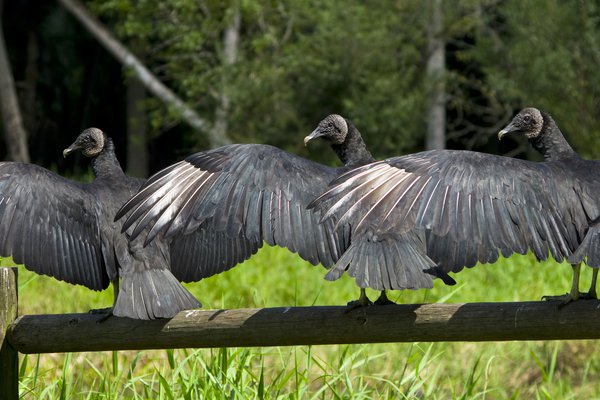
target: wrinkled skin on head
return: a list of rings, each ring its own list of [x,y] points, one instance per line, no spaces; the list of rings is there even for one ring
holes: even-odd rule
[[[79,149],[85,157],[95,157],[103,150],[105,141],[103,132],[97,128],[88,128],[79,135],[73,144],[72,144],[62,152],[64,157]]]
[[[530,107],[522,110],[515,116],[509,124],[498,133],[498,139],[501,140],[506,135],[510,133],[520,133],[529,139],[532,139],[538,137],[542,130],[544,119],[540,110]]]

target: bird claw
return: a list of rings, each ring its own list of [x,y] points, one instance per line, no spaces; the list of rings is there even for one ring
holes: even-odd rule
[[[591,292],[581,293],[580,294],[580,299],[592,300],[596,300],[598,299],[597,294],[595,291],[589,291]]]
[[[572,302],[579,300],[579,296],[574,296],[570,293],[566,293],[562,295],[550,295],[542,296],[542,300],[545,301],[559,301],[558,308],[561,308]]]
[[[358,298],[360,299],[352,301],[351,301],[347,303],[348,304],[346,305],[352,309],[369,306],[373,305],[373,302],[368,299],[369,298],[363,299]]]
[[[111,313],[112,311],[112,307],[106,307],[108,308],[92,309],[87,312],[90,314],[102,314]]]
[[[385,292],[382,291],[381,295],[379,297],[374,303],[376,305],[390,305],[397,304],[389,299],[385,293]]]
[[[358,308],[360,308],[364,309],[364,308],[373,304],[368,297],[364,288],[360,288],[360,295],[358,300],[348,302],[347,304],[348,308],[344,313],[348,313]]]
[[[542,300],[547,301],[560,301],[559,308],[561,308],[570,303],[575,301],[582,300],[598,300],[597,293],[594,291],[590,291],[588,292],[579,292],[575,297],[571,293],[567,293],[563,295],[545,296],[542,297]]]
[[[358,300],[351,301],[347,303],[348,309],[344,312],[348,313],[356,309],[359,309],[373,305],[373,302],[365,295],[361,295]]]
[[[103,316],[95,322],[97,323],[101,323],[108,319],[109,317],[113,316],[113,310],[112,306],[107,308],[97,309],[93,309],[88,311],[89,314],[99,315]]]

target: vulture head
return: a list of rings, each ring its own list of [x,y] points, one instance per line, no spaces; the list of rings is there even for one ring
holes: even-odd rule
[[[501,140],[506,135],[510,133],[520,133],[529,139],[533,139],[539,136],[542,130],[544,123],[544,118],[541,111],[536,108],[529,107],[522,110],[515,116],[509,124],[498,133],[498,139]]]
[[[77,150],[81,150],[82,154],[88,157],[95,157],[104,149],[105,141],[105,135],[102,130],[95,128],[89,128],[84,130],[70,146],[63,151],[63,156],[65,157],[73,152]]]
[[[318,125],[316,129],[303,139],[306,146],[308,142],[316,138],[320,137],[333,144],[343,144],[348,133],[348,124],[342,116],[335,114],[331,114],[323,119]]]

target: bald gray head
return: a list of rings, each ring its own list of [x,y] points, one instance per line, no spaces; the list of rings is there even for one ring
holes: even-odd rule
[[[542,131],[542,128],[544,124],[544,118],[541,111],[536,108],[530,107],[522,110],[515,116],[509,124],[498,133],[498,139],[501,140],[506,135],[513,132],[522,134],[529,139],[533,139],[538,137]]]
[[[304,138],[304,143],[306,146],[308,142],[318,137],[322,138],[333,144],[341,144],[345,142],[348,131],[348,123],[342,116],[335,114],[331,114],[324,118],[313,132]]]
[[[500,139],[507,134],[514,132],[524,135],[535,149],[543,156],[545,161],[550,161],[561,160],[579,157],[569,144],[553,119],[550,115],[535,108],[525,108],[519,112],[507,126],[498,133],[498,138]]]
[[[92,127],[84,130],[77,138],[73,144],[63,151],[63,156],[65,157],[73,152],[77,150],[81,150],[82,154],[88,157],[94,157],[101,153],[105,145],[105,135],[100,129]]]

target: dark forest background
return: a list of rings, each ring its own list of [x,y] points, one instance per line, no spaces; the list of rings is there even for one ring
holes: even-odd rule
[[[600,4],[596,1],[554,0],[504,1],[464,0],[345,1],[155,0],[21,0],[3,2],[2,29],[30,161],[72,176],[88,169],[82,159],[63,159],[61,153],[83,129],[94,125],[108,133],[115,141],[122,164],[132,175],[145,176],[195,151],[228,142],[254,142],[271,144],[318,161],[335,163],[333,154],[322,145],[303,146],[303,139],[327,113],[338,113],[354,121],[377,158],[419,151],[430,146],[469,149],[521,157],[534,157],[525,142],[513,137],[498,143],[495,133],[523,106],[535,106],[552,114],[573,146],[586,158],[600,158]],[[82,5],[206,124],[194,127],[184,120],[180,109],[155,97],[132,69],[123,66],[64,5]],[[3,114],[0,148],[0,159],[15,158],[11,151],[12,130]]]

